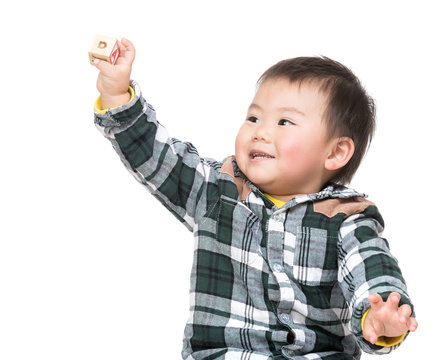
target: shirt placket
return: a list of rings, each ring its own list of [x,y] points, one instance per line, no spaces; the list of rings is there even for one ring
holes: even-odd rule
[[[286,339],[288,346],[283,346],[281,350],[285,357],[290,358],[295,354],[294,349],[301,348],[304,344],[304,331],[296,329],[292,319],[291,313],[294,302],[294,292],[292,288],[290,279],[284,271],[283,246],[284,241],[286,213],[282,210],[278,210],[272,214],[268,220],[267,258],[269,266],[279,286],[279,299],[274,299],[278,304],[276,311],[276,315],[279,322],[288,328],[289,332]],[[301,341],[301,346],[297,345]]]

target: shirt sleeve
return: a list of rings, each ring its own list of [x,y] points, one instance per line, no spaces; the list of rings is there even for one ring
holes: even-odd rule
[[[351,314],[351,329],[363,351],[370,353],[384,354],[388,353],[400,345],[400,343],[374,345],[363,339],[362,326],[362,320],[370,306],[368,296],[373,293],[379,294],[385,301],[392,292],[398,292],[401,296],[400,305],[409,304],[412,308],[412,304],[407,292],[406,284],[396,259],[391,253],[387,240],[380,236],[384,228],[383,219],[375,206],[370,205],[363,212],[347,217],[340,228],[338,248],[339,252],[339,272],[338,277],[340,286],[350,308]]]
[[[115,150],[126,167],[138,181],[145,187],[173,213],[188,229],[192,230],[196,221],[206,212],[215,187],[209,186],[215,183],[220,166],[217,162],[201,158],[192,144],[171,138],[164,127],[157,121],[155,111],[152,106],[144,100],[137,82],[132,82],[131,86],[134,91],[134,96],[128,104],[114,109],[108,109],[103,113],[98,105],[95,114],[95,124],[105,137],[110,140]]]

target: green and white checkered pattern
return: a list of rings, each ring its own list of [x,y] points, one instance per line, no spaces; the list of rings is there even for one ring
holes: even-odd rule
[[[141,97],[140,88],[133,82],[136,96],[128,105],[95,116],[96,125],[111,142],[128,170],[195,235],[195,247],[190,292],[190,316],[185,329],[183,359],[360,359],[360,349],[373,353],[386,353],[394,349],[371,345],[362,338],[360,321],[369,304],[367,297],[375,291],[386,298],[392,290],[401,293],[403,303],[410,303],[405,284],[395,258],[390,254],[387,241],[380,236],[384,223],[375,206],[369,202],[360,212],[327,214],[317,209],[340,200],[348,206],[365,196],[347,188],[331,185],[316,194],[297,197],[279,209],[243,176],[232,157],[220,162],[200,157],[192,144],[170,138],[164,128],[157,122],[154,109]]]

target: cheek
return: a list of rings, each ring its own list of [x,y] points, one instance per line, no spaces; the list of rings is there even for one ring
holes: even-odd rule
[[[294,168],[304,168],[313,165],[316,161],[318,164],[319,153],[320,149],[313,143],[308,142],[305,136],[293,136],[291,137],[282,138],[279,143],[280,153],[280,157],[285,160],[284,165]]]
[[[242,153],[246,143],[246,133],[247,132],[243,131],[243,127],[241,127],[236,137],[235,142],[235,154],[237,158],[241,152]]]
[[[305,150],[302,141],[295,137],[283,137],[277,142],[277,147],[279,151],[280,158],[285,159],[289,162],[294,162],[304,157]]]

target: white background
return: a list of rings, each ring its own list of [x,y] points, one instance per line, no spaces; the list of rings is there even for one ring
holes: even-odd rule
[[[385,357],[389,360],[431,358],[442,352],[443,262],[444,223],[442,213],[444,200],[441,171],[444,161],[444,20],[437,1],[130,1],[107,1],[74,2],[26,1],[9,2],[1,11],[0,162],[0,359],[180,359],[182,332],[188,316],[188,286],[193,247],[192,235],[149,195],[123,167],[114,151],[93,125],[93,103],[97,95],[95,84],[97,70],[89,64],[87,53],[96,33],[131,39],[138,50],[132,77],[141,84],[143,94],[157,109],[158,117],[173,136],[193,142],[203,155],[220,159],[234,152],[234,138],[254,93],[256,80],[264,70],[281,59],[304,55],[325,55],[348,65],[360,78],[378,105],[378,129],[369,153],[351,186],[370,195],[370,199],[377,203],[387,223],[385,235],[404,272],[420,325],[399,350]]]

